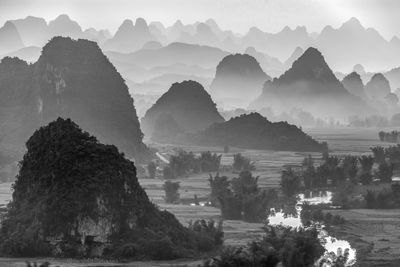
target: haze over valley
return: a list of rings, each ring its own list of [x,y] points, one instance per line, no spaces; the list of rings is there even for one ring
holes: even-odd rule
[[[211,5],[208,0],[194,0],[191,6],[175,0],[124,1],[60,1],[58,7],[48,0],[32,5],[5,0],[0,5],[0,57],[0,266],[88,266],[197,266],[211,267],[234,266],[300,267],[311,266],[399,266],[400,180],[400,45],[397,12],[400,6],[397,1],[359,0],[344,1],[288,0],[220,1]]]

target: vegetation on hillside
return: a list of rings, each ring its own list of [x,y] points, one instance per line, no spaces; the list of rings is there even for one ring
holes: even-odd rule
[[[58,256],[75,257],[79,256],[126,257],[140,259],[170,259],[190,255],[199,251],[211,250],[220,244],[215,242],[214,234],[221,230],[205,230],[197,227],[192,229],[182,226],[172,214],[166,211],[159,211],[154,204],[150,202],[147,195],[138,182],[134,163],[126,159],[115,146],[100,144],[94,136],[82,131],[71,119],[59,119],[37,130],[26,143],[27,151],[21,163],[21,167],[13,188],[14,192],[0,229],[0,251],[2,255],[23,256]]]
[[[204,131],[189,136],[188,140],[196,144],[210,146],[229,146],[253,149],[269,149],[278,150],[301,151],[327,151],[327,143],[319,143],[306,134],[300,129],[294,125],[291,125],[286,122],[280,122],[272,123],[257,113],[252,113],[233,118],[226,122],[214,124]]]

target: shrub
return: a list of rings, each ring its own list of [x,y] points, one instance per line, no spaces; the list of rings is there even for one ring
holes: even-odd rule
[[[364,156],[366,155],[359,157],[359,161],[361,165],[363,173],[370,173],[374,162],[374,158],[371,156]]]
[[[379,146],[371,148],[371,149],[374,155],[375,162],[379,164],[384,163],[385,161],[386,156],[385,149],[383,147]]]
[[[379,164],[378,171],[376,174],[382,183],[389,183],[392,181],[393,171],[393,164],[384,162]]]
[[[284,194],[290,197],[299,192],[301,184],[300,177],[290,168],[288,168],[282,171],[281,180],[281,187]]]
[[[205,152],[202,152],[199,159],[198,160],[200,164],[200,168],[202,172],[215,172],[219,170],[221,158],[222,155],[213,154],[209,151]]]
[[[224,151],[225,155],[227,153],[229,153],[230,149],[230,147],[226,145],[225,147],[224,145]]]
[[[179,193],[178,191],[180,187],[180,183],[179,182],[165,181],[163,186],[165,193],[165,199],[166,203],[176,203],[179,201],[180,197]]]
[[[222,216],[225,219],[242,219],[251,222],[257,222],[266,218],[267,214],[267,207],[269,202],[276,197],[273,191],[263,191],[258,188],[258,177],[253,177],[250,171],[242,171],[238,178],[234,178],[230,181],[228,181],[227,177],[219,177],[219,173],[213,179],[210,175],[211,196],[211,200],[220,204]]]
[[[165,166],[163,170],[163,178],[166,179],[173,179],[175,178],[173,174],[172,170],[169,166]]]
[[[359,179],[361,183],[361,184],[365,185],[369,185],[372,182],[373,178],[371,174],[369,173],[364,173],[360,175]]]
[[[247,158],[241,155],[241,153],[239,153],[233,155],[234,159],[233,166],[234,171],[251,171],[255,170],[254,162],[251,162],[250,159]]]
[[[209,182],[211,189],[210,199],[211,205],[215,207],[220,206],[220,199],[226,198],[226,196],[227,196],[231,193],[229,189],[230,184],[228,180],[228,177],[224,176],[219,176],[219,173],[217,173],[214,178],[213,178],[211,174],[210,175]]]
[[[149,178],[154,179],[156,174],[156,168],[157,168],[155,163],[152,161],[147,165],[148,175],[149,173]]]
[[[343,166],[345,174],[349,179],[352,184],[356,184],[358,183],[357,174],[358,170],[357,165],[358,161],[357,157],[353,156],[346,156],[343,161]]]
[[[221,220],[217,223],[213,220],[205,221],[207,220],[197,220],[189,223],[189,229],[196,233],[197,243],[198,249],[201,251],[209,251],[223,244],[223,235],[224,237],[223,228],[223,224]]]

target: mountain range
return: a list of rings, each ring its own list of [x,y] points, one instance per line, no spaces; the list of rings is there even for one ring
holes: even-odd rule
[[[368,106],[360,97],[350,94],[336,77],[326,62],[321,52],[314,48],[308,48],[292,65],[292,67],[279,77],[265,83],[263,87],[263,91],[260,97],[251,104],[249,108],[260,109],[264,107],[272,107],[274,111],[279,111],[283,112],[289,108],[295,107],[325,117],[333,116],[337,118],[347,119],[349,115],[373,113],[373,109]]]
[[[298,26],[293,29],[286,26],[280,31],[276,33],[267,33],[255,27],[250,28],[246,34],[240,34],[227,30],[222,30],[214,19],[185,25],[179,20],[169,27],[164,26],[161,22],[152,22],[148,23],[142,18],[136,19],[135,23],[128,19],[124,20],[113,36],[106,30],[96,30],[92,28],[83,30],[79,24],[64,14],[47,23],[44,19],[30,16],[20,19],[7,21],[0,31],[0,37],[1,42],[0,54],[10,53],[25,46],[34,46],[41,47],[52,37],[56,35],[87,39],[97,41],[104,50],[127,53],[133,52],[142,48],[148,41],[156,41],[164,46],[174,42],[203,45],[216,47],[231,53],[237,53],[242,52],[251,47],[258,51],[277,59],[283,64],[298,47],[304,49],[311,46],[319,49],[325,56],[330,65],[335,71],[350,72],[352,66],[359,63],[371,70],[378,71],[398,67],[400,54],[400,39],[396,36],[389,40],[384,39],[379,32],[372,28],[365,28],[355,17],[343,23],[338,29],[328,25],[319,33],[309,33],[305,26]],[[4,45],[6,40],[16,45]],[[18,34],[12,28],[11,24],[15,25]],[[1,37],[7,34],[7,38]]]

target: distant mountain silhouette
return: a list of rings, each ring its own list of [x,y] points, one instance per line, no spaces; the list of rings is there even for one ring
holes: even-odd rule
[[[379,73],[378,73],[374,75],[373,75],[371,79],[365,86],[365,91],[368,96],[372,99],[379,99],[381,100],[385,98],[391,91],[390,85],[389,82],[383,74]]]
[[[93,28],[88,28],[90,29],[86,29],[83,33],[83,38],[86,39],[97,42],[100,46],[101,45],[107,40],[111,38],[111,35],[109,31],[107,30],[97,30]]]
[[[364,86],[360,76],[357,72],[353,72],[343,78],[342,83],[343,85],[349,92],[350,93],[354,95],[363,98],[361,99],[366,99],[367,97],[365,93]]]
[[[227,103],[246,105],[255,98],[260,95],[263,83],[271,78],[261,69],[260,65],[254,57],[246,54],[236,54],[227,56],[219,63],[216,69],[215,77],[210,87],[212,95],[217,99],[223,100]]]
[[[59,36],[75,38],[81,38],[83,34],[81,26],[75,21],[71,20],[68,15],[64,14],[59,16],[54,20],[49,22],[48,26],[49,30],[49,35],[50,37]]]
[[[19,33],[16,27],[12,22],[8,21],[7,21],[1,29],[0,27],[0,55],[5,54],[10,52],[24,47],[24,45]]]
[[[365,75],[366,73],[365,69],[361,64],[357,64],[355,65],[354,65],[353,69],[354,70],[352,71],[357,73],[361,76]]]
[[[41,49],[40,47],[32,46],[28,46],[23,48],[22,48],[3,55],[0,55],[0,58],[7,57],[18,57],[18,58],[28,62],[33,63],[37,61],[41,53]]]
[[[253,47],[249,47],[245,50],[245,54],[247,54],[255,58],[259,63],[262,69],[269,74],[274,76],[278,76],[275,74],[281,74],[283,71],[284,67],[282,63],[276,58],[264,53],[258,51]]]
[[[194,132],[205,129],[215,122],[221,122],[225,120],[222,117],[218,112],[215,104],[208,93],[205,90],[202,85],[194,81],[184,81],[180,83],[174,83],[166,93],[162,95],[150,109],[146,113],[141,122],[142,128],[146,136],[151,137],[154,139],[161,134],[155,132],[157,123],[161,123],[166,121],[173,121],[177,128],[187,133]],[[171,136],[170,139],[176,138],[176,136]],[[158,118],[161,116],[165,118]],[[166,117],[167,114],[171,115]]]
[[[361,64],[367,68],[383,69],[398,63],[400,59],[400,55],[395,54],[390,47],[389,44],[375,29],[371,28],[366,29],[361,24],[359,20],[355,18],[352,18],[346,22],[339,28],[335,29],[330,26],[326,26],[315,41],[315,45],[323,53],[334,69],[345,69],[357,63]]]
[[[157,41],[150,41],[146,43],[145,43],[142,48],[143,49],[148,49],[152,50],[159,49],[163,47],[161,43]]]
[[[391,88],[394,89],[400,88],[400,67],[396,68],[395,68],[385,73],[384,76],[389,80]]]
[[[249,107],[258,109],[265,107],[273,107],[274,110],[283,112],[293,107],[297,107],[321,116],[332,116],[346,118],[350,115],[355,113],[371,111],[367,105],[358,97],[351,95],[343,86],[335,76],[322,55],[316,48],[308,48],[301,57],[294,62],[291,68],[281,76],[265,83],[262,95]]]
[[[29,16],[27,18],[14,20],[12,21],[17,28],[21,36],[23,42],[25,46],[34,46],[41,47],[47,42],[49,38],[49,34],[47,22],[42,18]]]
[[[275,34],[268,34],[268,39],[267,45],[265,48],[270,54],[275,56],[283,60],[287,58],[297,47],[306,47],[310,45],[313,41],[307,31],[306,27],[302,26],[298,26],[293,30],[287,26],[279,32]]]
[[[12,93],[18,94],[11,89],[20,90],[21,94],[25,94],[28,107],[35,107],[34,111],[30,108],[26,111],[22,105],[17,105],[17,112],[11,113],[16,115],[15,121],[22,120],[17,114],[21,113],[33,117],[32,121],[40,121],[35,127],[30,124],[20,126],[31,133],[41,124],[45,124],[59,117],[70,118],[77,122],[86,130],[94,134],[104,143],[116,145],[130,157],[134,157],[137,160],[143,160],[149,157],[149,151],[142,141],[143,135],[141,131],[135,108],[124,81],[115,68],[108,60],[95,42],[84,40],[75,41],[69,38],[56,37],[43,47],[43,51],[39,59],[35,64],[28,67],[24,64],[18,62],[18,66],[24,66],[22,75],[12,75],[15,68],[11,68],[10,73],[5,72],[6,81],[0,81],[0,85],[5,86],[9,83],[19,84],[11,88],[5,87],[6,99],[12,97]],[[22,145],[26,140],[22,138],[16,142]],[[13,126],[1,124],[6,129]],[[8,77],[15,77],[15,81]]]
[[[140,66],[148,68],[151,67],[172,65],[177,63],[181,63],[191,65],[195,65],[205,67],[215,67],[222,58],[228,54],[228,53],[217,48],[212,47],[181,43],[172,43],[159,49],[147,50],[149,49],[144,49],[131,53],[127,54],[112,52],[106,52],[111,61],[127,62],[134,63]]]
[[[205,23],[199,23],[196,28],[196,32],[194,36],[196,43],[203,45],[214,46],[218,46],[220,41],[209,25]]]
[[[290,56],[283,64],[285,69],[289,69],[292,65],[304,52],[304,50],[300,47],[296,47],[296,48]]]
[[[285,122],[272,123],[257,113],[252,113],[247,115],[243,115],[233,118],[228,121],[214,124],[205,130],[189,136],[189,140],[199,145],[210,146],[228,146],[252,149],[266,149],[279,150],[302,151],[323,151],[327,150],[326,144],[319,143],[303,132],[298,128]]]
[[[146,21],[142,18],[138,18],[134,25],[132,20],[125,20],[122,24],[118,29],[113,38],[109,40],[104,43],[103,48],[106,50],[121,52],[132,52],[142,48],[144,44],[150,41],[154,41],[156,39],[150,32]]]

